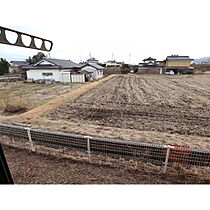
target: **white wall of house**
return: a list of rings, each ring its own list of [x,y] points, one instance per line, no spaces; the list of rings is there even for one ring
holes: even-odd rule
[[[103,69],[99,70],[98,70],[95,68],[91,66],[86,66],[82,68],[81,71],[81,72],[84,71],[91,72],[91,75],[92,79],[96,80],[102,78],[103,76]]]
[[[74,73],[72,74],[71,75],[71,81],[74,82],[82,83],[85,82],[85,75],[84,74],[80,74]]]
[[[98,75],[96,76],[98,80],[99,79],[103,77],[103,69],[99,70],[97,70],[96,74]]]
[[[122,64],[120,64],[113,62],[107,62],[105,63],[106,67],[122,67]]]
[[[34,69],[32,70],[28,70],[26,71],[27,77],[27,79],[31,79],[31,78],[35,80],[44,79],[53,79],[58,82],[71,82],[70,71],[70,69],[63,70],[59,70],[55,69],[54,70],[50,69],[40,69],[36,70]],[[49,76],[43,75],[47,73],[51,73],[53,75],[47,75]]]
[[[71,82],[71,76],[70,72],[60,72],[61,76],[60,82],[68,83]]]
[[[58,70],[51,70],[41,69],[39,70],[27,70],[26,75],[27,73],[27,79],[31,79],[31,78],[35,80],[44,79],[54,79],[56,81],[60,81],[61,77],[60,76],[60,71]],[[42,75],[46,73],[51,73],[53,74],[48,76]]]

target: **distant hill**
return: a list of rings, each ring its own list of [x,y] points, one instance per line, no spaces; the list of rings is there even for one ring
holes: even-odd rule
[[[204,62],[210,62],[210,57],[201,57],[203,58],[194,59],[193,63],[198,64],[200,64]]]

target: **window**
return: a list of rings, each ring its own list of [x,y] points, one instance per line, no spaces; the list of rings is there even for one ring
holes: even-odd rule
[[[53,73],[49,72],[50,73],[42,73],[43,76],[53,76]]]

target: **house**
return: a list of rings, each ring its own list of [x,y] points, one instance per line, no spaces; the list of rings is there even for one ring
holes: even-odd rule
[[[21,68],[30,64],[26,61],[11,61],[10,64],[10,72],[16,72],[21,71]]]
[[[123,67],[121,66],[125,63],[121,62],[117,62],[114,60],[110,60],[104,63],[106,67]]]
[[[105,69],[101,66],[95,63],[88,63],[84,64],[81,68],[80,73],[81,73],[85,74],[88,79],[91,80],[95,80],[99,79],[103,77],[103,69]]]
[[[156,59],[150,57],[146,59],[142,60],[145,62],[143,63],[139,63],[139,73],[156,74],[163,74],[161,73],[170,74],[187,73],[194,71],[194,67],[190,66],[193,60],[192,58],[191,60],[189,56],[185,56],[171,55],[172,56],[167,56],[165,60],[161,61],[157,61]]]
[[[27,79],[40,80],[42,79],[47,80],[54,80],[57,82],[72,82],[71,75],[72,74],[79,71],[81,69],[81,65],[75,63],[69,60],[65,60],[49,58],[42,58],[41,60],[31,65],[25,66],[21,68],[24,70],[26,70],[27,78]]]
[[[164,68],[165,72],[173,71],[174,73],[175,74],[180,73],[184,71],[186,72],[189,71],[193,71],[194,69],[191,65],[191,64],[193,60],[192,58],[191,60],[189,56],[185,56],[171,55],[172,56],[167,56],[165,62],[165,66]]]
[[[156,61],[156,64],[160,67],[165,67],[165,60],[161,61]]]
[[[144,58],[143,63],[139,63],[139,66],[146,67],[157,67],[158,66],[156,62],[156,59],[151,57],[149,57],[145,59]]]
[[[98,64],[99,62],[100,61],[94,58],[95,57],[91,57],[85,62],[90,63],[94,63]]]
[[[145,59],[144,58],[143,63],[139,63],[138,72],[140,74],[162,74],[162,68],[156,60],[155,58],[149,57]]]

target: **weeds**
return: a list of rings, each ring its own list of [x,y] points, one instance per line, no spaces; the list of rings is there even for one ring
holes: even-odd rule
[[[3,101],[3,112],[6,113],[13,113],[11,114],[17,113],[21,113],[26,112],[28,108],[27,109],[27,105],[26,103],[23,99],[19,98],[16,97],[11,95],[6,91],[5,90],[2,94],[1,92],[1,97]]]

